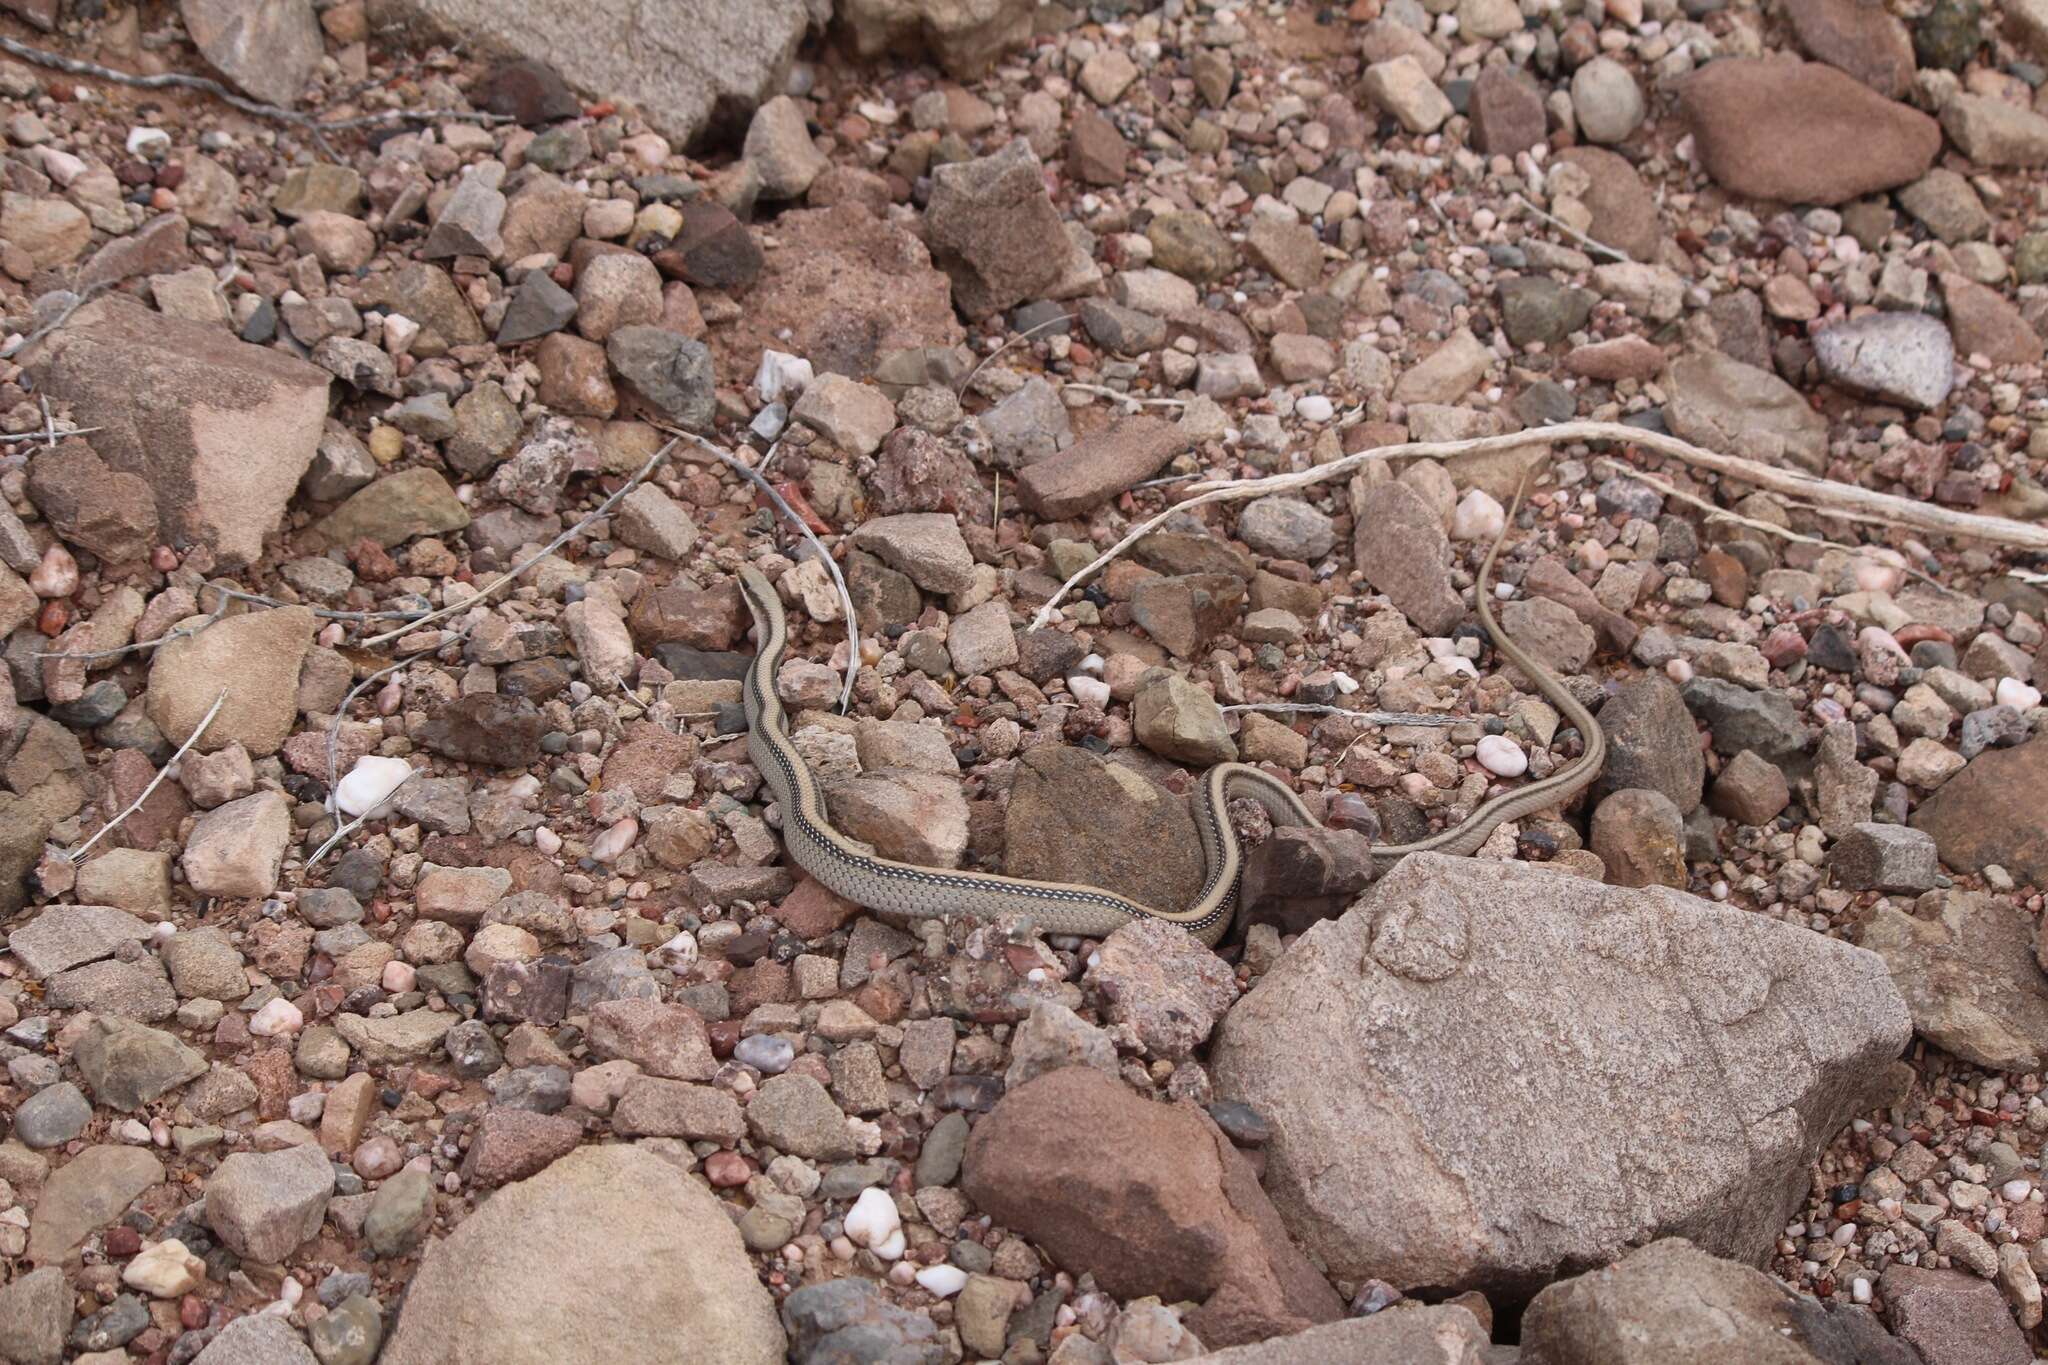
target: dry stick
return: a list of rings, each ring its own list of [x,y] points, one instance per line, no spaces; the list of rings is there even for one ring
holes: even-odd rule
[[[364,825],[395,798],[398,791],[420,774],[421,769],[412,769],[377,805],[350,821],[342,825],[307,858],[300,870],[302,874],[313,867],[329,851],[343,839]]]
[[[360,642],[363,647],[371,647],[388,642],[434,622],[458,614],[482,603],[499,589],[512,582],[594,522],[604,516],[626,495],[645,480],[678,443],[672,438],[653,454],[631,478],[590,513],[556,537],[540,550],[496,579],[476,594],[460,602],[451,604],[411,621],[406,625]]]
[[[10,434],[0,433],[0,442],[40,441],[48,438],[52,434],[48,428],[40,428],[30,432]],[[54,435],[68,438],[98,432],[103,428],[72,428],[54,431]]]
[[[1668,435],[1619,424],[1587,421],[1561,424],[1497,436],[1438,442],[1416,442],[1365,450],[1310,469],[1252,479],[1207,482],[1188,489],[1193,496],[1148,519],[1066,581],[1042,607],[1031,625],[1041,629],[1065,595],[1170,517],[1200,506],[1311,486],[1380,460],[1453,457],[1597,441],[1623,442],[1786,495],[1803,498],[1830,509],[1846,509],[1879,517],[1887,524],[1933,534],[1975,539],[2030,551],[2048,551],[2048,527],[1959,511],[1831,481],[1817,476],[1710,451]]]
[[[1189,400],[1166,397],[1143,397],[1119,391],[1105,386],[1079,382],[1068,382],[1061,385],[1062,389],[1088,393],[1140,406],[1185,407]]]
[[[672,428],[662,427],[675,434],[686,437],[743,476],[768,498],[781,516],[797,529],[814,548],[839,592],[847,630],[849,654],[843,682],[840,709],[841,715],[847,711],[860,659],[858,629],[850,591],[836,562],[825,545],[773,486],[755,470],[734,456],[699,436]],[[778,442],[763,459],[764,467],[780,447]]]
[[[1706,499],[1685,491],[1666,481],[1609,456],[1600,456],[1599,462],[1657,491],[1667,497],[1707,512],[1710,520],[1722,520],[1798,543],[1839,550],[1852,555],[1866,555],[1865,550],[1785,528],[1722,508]],[[1958,591],[1940,583],[1930,575],[1907,564],[1901,570],[1944,593],[1962,596]],[[1808,508],[1823,515],[1839,515],[1820,508]],[[1853,514],[1839,514],[1862,520]]]
[[[149,640],[101,651],[77,652],[35,652],[30,657],[37,659],[79,660],[91,663],[156,648],[175,640],[193,637],[221,621],[232,603],[239,601],[271,608],[281,608],[293,605],[268,596],[207,584],[200,587],[199,597],[211,592],[221,595],[220,605],[195,626],[181,627]],[[388,620],[417,621],[426,613],[398,609],[362,612],[340,611],[321,608],[309,608],[313,615],[322,619],[353,621]]]
[[[92,299],[112,287],[109,283],[100,283],[72,296],[55,317],[13,342],[0,349],[0,359],[9,359],[62,326],[76,312]],[[34,436],[41,437],[45,432],[36,432]]]
[[[224,704],[228,692],[225,687],[191,734],[158,771],[133,802],[76,849],[64,855],[68,862],[75,864],[104,836],[138,810],[166,777],[169,772],[200,738],[213,721]]]
[[[186,88],[209,94],[245,113],[305,129],[331,155],[323,133],[404,121],[457,121],[492,125],[513,122],[510,117],[470,111],[435,110],[425,111],[392,110],[329,120],[240,96],[216,80],[182,73],[168,73],[140,76],[37,48],[0,34],[0,50],[35,64],[143,89]]]
[[[1062,314],[1049,319],[1006,340],[972,369],[955,391],[956,397],[964,393],[978,375],[991,363],[1014,345],[1031,337],[1043,330],[1061,324],[1071,324],[1074,320],[1071,315]]]
[[[1351,710],[1333,705],[1283,702],[1261,702],[1229,705],[1219,708],[1223,713],[1246,712],[1269,712],[1315,714],[1347,718],[1372,725],[1445,726],[1457,724],[1471,718],[1425,713]]]
[[[1517,194],[1514,198],[1525,210],[1564,233],[1585,248],[1590,254],[1609,257],[1618,262],[1633,263],[1633,258],[1626,252],[1598,241],[1571,225],[1537,207],[1524,196]]]

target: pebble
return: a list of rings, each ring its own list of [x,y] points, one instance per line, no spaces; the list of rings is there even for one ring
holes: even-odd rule
[[[1515,741],[1505,736],[1489,735],[1481,738],[1475,748],[1475,755],[1482,766],[1495,775],[1509,778],[1522,776],[1529,768],[1529,756]]]

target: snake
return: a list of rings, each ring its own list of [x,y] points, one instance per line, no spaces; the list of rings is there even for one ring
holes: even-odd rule
[[[1104,888],[924,866],[891,860],[832,826],[820,785],[794,744],[773,681],[789,639],[783,607],[773,584],[753,565],[741,566],[738,585],[753,618],[758,649],[742,680],[750,756],[778,807],[786,849],[793,863],[826,888],[863,908],[918,918],[960,915],[987,920],[1018,914],[1048,934],[1099,939],[1134,921],[1150,919],[1177,925],[1209,947],[1221,940],[1234,917],[1245,853],[1227,814],[1230,801],[1248,798],[1260,804],[1276,826],[1318,826],[1320,822],[1286,784],[1251,765],[1229,761],[1209,768],[1196,790],[1192,811],[1204,854],[1205,876],[1198,896],[1185,908],[1148,906]],[[1476,614],[1498,649],[1579,732],[1585,744],[1581,756],[1548,776],[1488,799],[1460,823],[1419,840],[1370,849],[1376,875],[1409,854],[1429,852],[1469,857],[1504,823],[1565,803],[1595,780],[1604,762],[1607,743],[1599,723],[1550,670],[1514,642],[1492,616],[1489,579],[1512,513],[1486,555],[1476,582]]]

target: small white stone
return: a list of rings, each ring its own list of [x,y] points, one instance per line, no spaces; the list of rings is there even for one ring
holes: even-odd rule
[[[417,985],[417,973],[414,965],[395,959],[386,964],[381,976],[381,984],[384,990],[392,994],[403,994],[411,991]]]
[[[1499,502],[1481,489],[1473,488],[1456,505],[1452,516],[1451,535],[1454,540],[1491,542],[1500,535],[1506,520],[1505,510]]]
[[[633,817],[627,816],[605,830],[591,842],[589,855],[594,861],[608,865],[614,862],[631,848],[639,833],[639,822]]]
[[[361,758],[335,786],[334,795],[336,806],[343,815],[354,818],[373,811],[380,817],[390,814],[387,803],[392,794],[414,773],[411,765],[401,758],[368,755]]]
[[[126,149],[130,155],[153,157],[168,149],[171,144],[170,135],[163,129],[146,126],[132,127],[125,142]]]
[[[2016,1203],[2024,1201],[2032,1188],[2030,1182],[2024,1179],[2017,1178],[2006,1182],[2000,1188],[2001,1195],[2007,1202]]]
[[[1502,777],[1518,777],[1527,771],[1529,763],[1527,755],[1515,741],[1503,735],[1488,735],[1481,738],[1476,744],[1476,756],[1481,765],[1490,772]]]
[[[1851,1289],[1853,1301],[1858,1304],[1867,1304],[1871,1301],[1872,1293],[1871,1283],[1867,1278],[1857,1277],[1852,1282]]]
[[[900,1261],[907,1249],[907,1241],[904,1233],[900,1227],[896,1231],[890,1234],[888,1238],[871,1249],[878,1258],[885,1261]]]
[[[206,1278],[205,1262],[175,1238],[146,1247],[122,1269],[121,1279],[124,1284],[159,1299],[177,1298],[198,1287]]]
[[[764,350],[753,384],[764,403],[793,402],[811,385],[815,377],[813,366],[809,360],[774,350]]]
[[[1321,395],[1309,395],[1298,400],[1295,407],[1296,415],[1306,421],[1320,423],[1329,421],[1334,414],[1334,406],[1330,399]]]
[[[1682,659],[1670,659],[1665,666],[1666,675],[1675,683],[1681,685],[1691,680],[1694,675],[1694,668],[1689,661]]]
[[[919,1285],[939,1298],[948,1298],[959,1292],[964,1286],[968,1278],[966,1272],[950,1264],[937,1264],[917,1271],[914,1278]]]
[[[561,836],[550,828],[543,826],[536,829],[534,837],[535,846],[540,852],[550,855],[559,852],[562,846]]]
[[[302,1027],[304,1020],[303,1012],[293,1002],[277,996],[255,1012],[249,1023],[250,1034],[261,1037],[273,1037],[295,1033]]]
[[[1076,673],[1065,679],[1069,690],[1078,702],[1085,706],[1090,706],[1106,710],[1111,698],[1111,689],[1107,683],[1099,679]]]
[[[2043,694],[2040,690],[2016,678],[2006,677],[1999,680],[1995,689],[1995,700],[1998,704],[2009,705],[2023,712],[2041,704]]]
[[[844,1232],[856,1245],[878,1249],[901,1230],[901,1220],[893,1200],[884,1189],[872,1186],[862,1191],[844,1220]]]

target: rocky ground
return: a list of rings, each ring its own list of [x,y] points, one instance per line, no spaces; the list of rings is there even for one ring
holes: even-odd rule
[[[1,58],[0,457],[0,1357],[15,1363],[1013,1362],[2027,1361],[2042,1340],[2048,831],[2048,605],[2023,546],[2048,511],[2048,4],[1815,0],[1361,0],[1345,4],[1035,0],[520,0],[3,0],[0,35],[75,63]],[[743,743],[744,562],[778,580],[795,637],[776,684],[839,827],[900,860],[1107,886],[1154,905],[1186,904],[1203,876],[1187,791],[1206,766],[1236,758],[1288,780],[1326,828],[1251,827],[1239,927],[1215,952],[1156,922],[1085,942],[1011,922],[889,921],[836,898],[784,860],[776,810]],[[1479,559],[1502,527],[1501,624],[1597,711],[1610,753],[1583,801],[1497,831],[1475,858],[1415,855],[1373,883],[1369,846],[1413,840],[1578,757],[1588,741],[1490,646],[1469,606]],[[1399,443],[1508,436],[1567,419],[1606,420],[1833,481],[1816,503],[1615,441],[1378,460]],[[1302,472],[1348,459],[1336,478],[1180,513],[1067,595],[1060,583],[1199,480]],[[1842,509],[1843,487],[2012,521],[2003,539],[1940,538]],[[756,467],[844,572],[855,637],[827,566],[718,450]],[[209,72],[240,95],[118,79]]]

